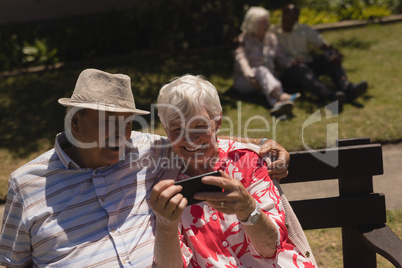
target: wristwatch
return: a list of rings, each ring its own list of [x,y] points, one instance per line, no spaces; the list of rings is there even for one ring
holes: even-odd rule
[[[246,221],[244,221],[238,220],[244,225],[253,225],[257,222],[260,217],[260,206],[258,202],[254,202],[256,203],[256,207],[254,211],[251,213]]]
[[[258,145],[261,146],[267,141],[268,141],[268,138],[262,138],[259,143]]]

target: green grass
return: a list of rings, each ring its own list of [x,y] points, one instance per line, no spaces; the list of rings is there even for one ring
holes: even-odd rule
[[[339,268],[343,267],[342,257],[341,230],[340,228],[331,228],[329,229],[309,230],[305,232],[310,245],[318,265],[321,268]],[[402,237],[402,209],[398,209],[394,210],[387,210],[387,225],[400,237]],[[381,256],[382,255],[377,254],[377,267],[384,268],[390,268],[394,267],[390,262]]]
[[[57,103],[57,98],[70,96],[79,73],[86,68],[92,67],[131,75],[136,104],[139,108],[148,109],[155,101],[160,87],[174,77],[187,73],[204,75],[216,86],[219,92],[225,116],[222,127],[221,135],[237,135],[245,137],[272,137],[290,151],[332,146],[335,138],[370,137],[372,141],[384,143],[402,141],[402,125],[400,115],[402,104],[402,77],[400,73],[402,58],[402,22],[382,25],[372,25],[365,27],[323,32],[324,37],[341,50],[344,55],[344,66],[351,81],[355,83],[365,78],[369,83],[369,91],[354,104],[346,104],[340,116],[328,117],[329,113],[325,113],[325,103],[321,103],[313,96],[306,92],[296,104],[293,117],[280,121],[269,117],[269,109],[264,99],[259,96],[240,96],[231,89],[233,84],[232,79],[233,59],[230,49],[208,50],[171,55],[155,54],[127,57],[113,61],[95,61],[88,63],[67,65],[57,70],[23,74],[0,78],[0,198],[5,196],[7,181],[10,173],[17,167],[47,149],[52,147],[55,135],[63,130],[64,108]],[[158,120],[153,121],[151,116],[144,116],[148,124],[144,130],[161,134],[165,133]],[[330,135],[330,139],[327,143],[327,127],[335,127],[339,130]],[[317,111],[318,115],[311,124],[306,124]],[[329,82],[328,77],[322,78]]]
[[[225,116],[230,119],[233,126],[229,125],[229,120],[224,120],[222,134],[229,134],[254,137],[273,137],[290,151],[308,148],[320,148],[326,146],[327,124],[338,124],[339,138],[346,138],[366,136],[371,137],[372,141],[385,142],[400,141],[402,136],[402,127],[400,116],[402,105],[402,78],[399,73],[402,60],[402,22],[383,25],[374,25],[366,27],[323,32],[324,37],[337,46],[345,55],[344,66],[351,81],[355,83],[365,78],[369,83],[369,89],[367,94],[360,98],[353,104],[346,104],[342,113],[334,118],[326,118],[324,104],[317,101],[313,95],[305,94],[294,109],[294,117],[284,121],[273,121],[269,116],[268,108],[264,99],[258,96],[240,96],[231,90],[233,83],[231,77],[233,60],[230,50],[209,50],[177,55],[150,54],[139,57],[127,57],[123,60],[70,65],[57,70],[27,74],[0,78],[0,136],[1,162],[25,160],[32,154],[38,154],[45,148],[52,146],[55,134],[63,130],[63,122],[64,108],[57,104],[57,98],[70,96],[79,73],[82,69],[90,67],[100,68],[110,72],[126,73],[132,77],[132,84],[137,106],[144,109],[150,109],[150,105],[154,103],[160,87],[172,78],[186,73],[203,74],[216,86],[220,94]],[[320,110],[322,120],[302,128],[306,121],[311,115]],[[164,133],[157,120],[154,129],[149,128],[144,130]],[[250,120],[249,129],[261,131],[245,132],[245,124]],[[8,163],[2,173],[9,173]],[[144,117],[149,124],[151,116]]]

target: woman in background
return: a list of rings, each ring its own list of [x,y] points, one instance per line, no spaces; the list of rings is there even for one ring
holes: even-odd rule
[[[251,7],[247,12],[241,27],[241,34],[237,37],[238,44],[235,53],[234,89],[241,93],[247,93],[262,92],[265,96],[268,102],[271,107],[270,112],[272,116],[279,116],[285,114],[290,114],[294,105],[294,101],[300,96],[300,92],[291,95],[284,92],[281,82],[275,76],[274,66],[275,62],[282,66],[287,66],[291,65],[291,61],[279,50],[277,38],[273,33],[269,32],[269,11],[261,7]]]

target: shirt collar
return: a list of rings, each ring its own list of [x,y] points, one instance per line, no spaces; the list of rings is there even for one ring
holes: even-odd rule
[[[67,137],[65,133],[63,132],[64,133],[60,133],[56,136],[55,143],[55,150],[61,162],[66,169],[81,169],[65,152],[64,150],[73,145],[69,142]]]
[[[283,34],[290,34],[291,32],[290,33],[288,32],[284,32],[282,28],[281,24],[274,26],[277,27],[277,32]],[[297,22],[293,25],[292,32],[295,31],[300,27],[300,24]]]
[[[68,147],[73,146],[68,139],[66,133],[65,132],[57,134],[55,142],[55,150],[61,162],[66,169],[84,169],[81,167],[75,162],[65,153],[65,149],[70,148]],[[99,167],[98,169],[104,171],[115,165],[120,165],[122,161],[119,161],[119,162],[113,165],[103,166],[105,167]],[[126,146],[124,152],[126,158],[128,149]],[[130,137],[130,141],[131,143],[131,139]]]

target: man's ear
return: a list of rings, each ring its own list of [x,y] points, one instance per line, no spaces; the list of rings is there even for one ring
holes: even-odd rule
[[[79,116],[77,112],[76,114],[74,114],[71,120],[71,130],[73,135],[76,136],[77,132],[78,134],[79,126],[79,119],[80,121]]]

